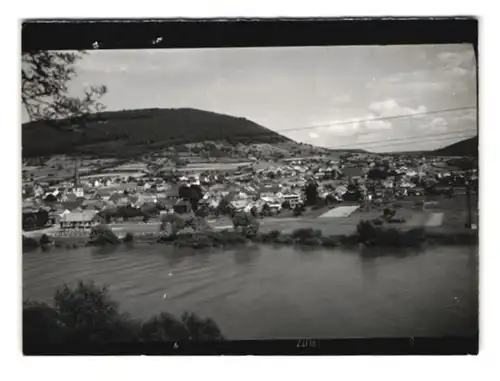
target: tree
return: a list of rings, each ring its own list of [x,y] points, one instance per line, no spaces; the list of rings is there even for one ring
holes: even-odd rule
[[[195,211],[197,210],[199,201],[203,198],[203,192],[202,187],[196,184],[192,184],[190,187],[190,196],[189,200],[191,204],[193,210]]]
[[[318,194],[317,185],[314,181],[310,181],[306,184],[305,189],[306,201],[307,205],[315,205],[317,202]]]
[[[181,185],[179,188],[179,196],[180,198],[185,200],[189,200],[191,193],[190,186],[186,185]]]
[[[186,220],[176,213],[170,214],[162,214],[160,218],[160,233],[164,233],[170,237],[175,237],[178,231],[184,229],[186,226]]]
[[[109,244],[112,245],[116,245],[120,243],[120,241],[116,235],[113,232],[109,226],[104,224],[101,224],[96,226],[92,227],[90,234],[90,243],[100,245],[105,245]]]
[[[257,217],[257,213],[258,211],[256,206],[253,206],[250,211],[250,212],[253,217]]]
[[[49,194],[45,197],[44,201],[48,203],[52,203],[57,202],[57,198],[56,196],[52,194]]]
[[[244,213],[238,213],[234,215],[232,222],[233,222],[233,226],[235,230],[240,232],[244,235],[248,237],[254,237],[258,232],[260,225],[259,221],[254,217],[250,214],[242,212]]]
[[[33,51],[22,53],[21,78],[21,101],[31,121],[43,120],[55,127],[61,125],[54,122],[56,119],[69,118],[80,125],[85,123],[86,117],[93,113],[104,111],[104,105],[98,101],[107,91],[106,86],[92,86],[85,90],[82,97],[74,97],[69,95],[68,84],[76,75],[75,65],[83,56],[86,52],[72,52]]]
[[[386,168],[384,168],[376,167],[369,170],[367,174],[368,179],[375,180],[382,180],[386,179],[389,175]]]
[[[199,217],[204,218],[208,217],[208,208],[206,207],[199,207],[195,212],[195,216]]]
[[[230,213],[231,208],[230,207],[230,202],[228,198],[226,197],[225,197],[221,199],[216,209],[216,214],[218,215],[222,214],[222,215]]]
[[[135,218],[139,217],[144,219],[149,217],[149,214],[145,212],[141,209],[132,207],[131,205],[124,205],[126,206],[121,206],[117,207],[116,212],[116,216],[119,217],[123,218],[124,222],[131,218]]]
[[[108,291],[106,287],[97,287],[93,282],[87,283],[79,282],[75,288],[69,288],[66,284],[55,291],[54,301],[55,307],[61,321],[70,333],[69,339],[77,341],[103,341],[124,340],[121,336],[120,323],[123,317],[118,308],[118,304],[110,298]]]
[[[40,245],[44,245],[51,244],[53,242],[51,238],[45,234],[42,234],[39,241]]]
[[[297,204],[293,210],[293,213],[295,217],[300,217],[305,210],[305,208],[304,204],[300,203],[298,204]]]
[[[265,203],[262,208],[262,211],[263,215],[267,216],[271,215],[271,209],[268,203]]]
[[[39,227],[45,226],[48,223],[49,219],[49,215],[48,211],[44,210],[45,209],[40,209],[36,214],[36,226]]]
[[[185,313],[179,318],[164,312],[144,322],[132,319],[126,314],[120,311],[118,303],[111,298],[107,288],[98,286],[92,282],[79,282],[74,288],[66,285],[59,287],[55,293],[52,305],[27,300],[23,302],[23,350],[25,354],[36,354],[51,349],[46,346],[62,345],[61,350],[67,344],[74,350],[76,344],[98,344],[115,342],[126,342],[133,343],[157,341],[204,340],[224,340],[224,336],[214,321],[210,319],[203,319],[191,313]],[[92,350],[92,346],[83,345],[82,350]]]
[[[190,202],[192,207],[193,211],[197,211],[199,201],[203,198],[203,193],[202,189],[199,185],[195,184],[193,184],[189,186],[187,185],[182,185],[179,189],[179,196],[183,199]]]

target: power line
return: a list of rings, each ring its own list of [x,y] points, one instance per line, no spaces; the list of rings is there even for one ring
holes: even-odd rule
[[[417,143],[424,142],[429,142],[429,143],[433,142],[444,141],[456,138],[462,139],[461,140],[474,137],[475,135],[471,136],[460,136],[452,137],[454,136],[438,137],[428,137],[420,139],[417,141],[388,142],[380,142],[380,144],[375,144],[367,146],[361,145],[352,144],[347,146],[343,148],[338,148],[324,147],[330,149],[346,149],[350,148],[355,149],[365,149],[370,150],[377,149],[382,147],[391,146],[395,146],[397,147],[402,146],[406,146]]]
[[[431,115],[434,114],[451,112],[458,111],[474,110],[477,108],[474,106],[470,106],[466,107],[456,108],[450,109],[436,110],[418,113],[400,115],[383,117],[374,118],[359,120],[355,120],[335,122],[318,125],[313,125],[309,126],[286,129],[275,131],[278,133],[296,131],[319,128],[357,123],[364,123],[368,122],[389,120],[409,118],[417,116]]]
[[[365,149],[369,150],[378,149],[382,147],[389,146],[407,146],[411,144],[417,142],[408,141],[410,142],[401,142],[391,143],[381,142],[381,144],[366,147],[362,146],[354,145],[356,144],[349,145],[349,148],[356,149]],[[419,142],[432,142],[448,140],[455,137],[429,137],[420,139]],[[473,136],[460,136],[459,138],[465,139],[475,137]],[[330,149],[335,149],[337,148],[324,147]]]
[[[382,143],[384,144],[387,143],[402,141],[403,144],[410,144],[411,140],[420,141],[424,139],[433,139],[441,136],[445,139],[454,138],[455,136],[451,136],[444,137],[444,135],[453,135],[467,133],[472,133],[476,134],[477,132],[473,130],[469,129],[462,129],[448,132],[434,133],[423,136],[412,136],[397,138],[389,138],[381,140],[372,141],[366,142],[354,142],[341,145],[333,147],[325,147],[332,149],[339,149],[349,147],[355,145],[360,145],[367,146],[376,145]],[[409,143],[404,141],[409,140]],[[455,137],[463,137],[461,136],[457,136]]]

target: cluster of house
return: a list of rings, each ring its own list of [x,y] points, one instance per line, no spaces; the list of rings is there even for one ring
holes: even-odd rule
[[[38,213],[42,209],[48,213],[49,224],[57,224],[63,227],[89,227],[102,222],[101,211],[111,208],[127,207],[140,209],[162,205],[162,210],[184,213],[191,211],[191,204],[180,196],[180,186],[196,184],[201,187],[203,196],[198,205],[215,211],[223,201],[235,211],[261,211],[265,208],[271,211],[280,211],[285,202],[292,208],[304,201],[304,187],[307,182],[313,180],[317,183],[319,196],[323,198],[332,197],[339,201],[346,195],[350,184],[357,184],[357,188],[367,191],[397,189],[407,191],[417,187],[425,180],[465,176],[462,172],[451,173],[430,163],[417,162],[413,159],[388,159],[366,155],[355,155],[342,161],[321,158],[291,159],[259,168],[252,162],[233,170],[177,171],[171,179],[162,170],[153,175],[144,168],[133,168],[139,171],[132,177],[125,174],[121,176],[99,175],[90,176],[84,181],[76,177],[72,182],[61,182],[56,185],[40,182],[30,182],[23,186],[23,218]],[[369,171],[377,168],[381,163],[387,165],[388,160],[394,176],[368,180]]]

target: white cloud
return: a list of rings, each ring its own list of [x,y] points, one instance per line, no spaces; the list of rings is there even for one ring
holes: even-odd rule
[[[437,117],[432,120],[429,126],[433,133],[447,132],[448,128],[448,121],[441,117]]]
[[[449,86],[449,81],[445,82],[440,78],[436,77],[436,73],[428,70],[416,70],[409,72],[400,72],[394,73],[379,79],[375,82],[371,81],[367,82],[366,89],[379,91],[383,90],[387,90],[391,93],[398,91],[424,92],[429,91],[441,91],[445,89]]]
[[[472,49],[460,52],[443,52],[438,54],[438,58],[443,66],[446,75],[453,77],[464,77],[468,75],[473,75],[475,70],[474,59],[474,53]]]
[[[327,127],[327,131],[328,131],[336,135],[351,135],[357,132],[360,128],[361,122],[360,124],[360,119],[346,119],[348,120],[336,121],[332,122],[331,126]]]
[[[440,126],[447,126],[448,124],[446,120],[445,119],[441,117],[437,117],[432,120],[432,125],[437,127]]]
[[[457,66],[447,71],[447,74],[453,76],[462,77],[472,73],[472,71],[470,70],[468,70],[458,66]]]
[[[423,105],[413,108],[400,105],[395,99],[385,99],[387,100],[373,102],[368,106],[369,112],[362,115],[356,118],[350,118],[342,120],[333,121],[331,125],[321,130],[316,130],[317,134],[323,139],[329,137],[346,137],[363,136],[380,131],[385,134],[390,130],[401,131],[402,124],[394,120],[384,120],[383,118],[396,116],[413,115],[412,119],[424,117],[426,115],[419,115],[427,112],[427,108]],[[403,127],[406,125],[403,122]],[[382,135],[377,138],[382,138]]]
[[[438,54],[438,59],[445,64],[450,66],[469,65],[474,58],[474,51],[471,49],[465,51],[459,52],[442,52]]]
[[[438,54],[438,55],[439,60],[446,62],[448,62],[452,60],[456,59],[457,55],[456,53],[446,52],[442,52]]]
[[[348,94],[342,94],[344,95],[339,95],[332,98],[332,101],[336,103],[347,103],[351,102],[352,99],[350,95]]]
[[[318,134],[314,132],[310,132],[309,135],[310,138],[313,139],[317,139],[319,138],[319,134]]]
[[[399,105],[394,99],[388,99],[383,101],[372,102],[369,107],[378,117],[388,117],[410,115],[421,114],[427,112],[427,108],[425,106],[421,105],[414,109],[407,107]]]
[[[469,110],[463,114],[462,119],[464,120],[471,121],[477,121],[477,111],[475,110]]]
[[[391,129],[392,127],[392,123],[388,121],[382,120],[376,120],[374,121],[370,121],[366,122],[366,128],[370,130],[384,130]]]

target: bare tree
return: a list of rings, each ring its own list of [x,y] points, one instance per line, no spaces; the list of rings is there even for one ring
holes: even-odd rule
[[[21,100],[31,121],[43,120],[48,121],[65,118],[70,118],[76,122],[84,122],[90,114],[104,110],[104,105],[98,101],[107,91],[106,86],[92,86],[84,91],[83,96],[77,97],[69,96],[68,84],[77,74],[75,68],[75,63],[82,58],[85,52],[70,52],[36,51],[34,52],[23,52],[21,70],[22,82],[22,89]]]

